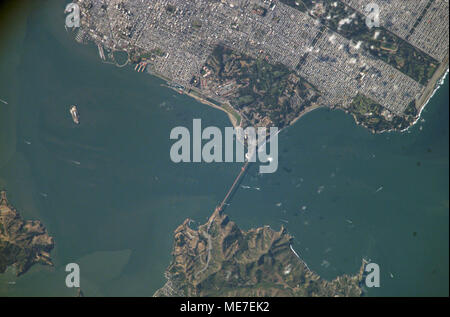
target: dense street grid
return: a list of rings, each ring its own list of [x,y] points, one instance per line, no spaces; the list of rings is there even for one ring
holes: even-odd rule
[[[382,60],[362,47],[361,41],[356,42],[343,36],[315,19],[316,12],[303,11],[296,8],[300,1],[286,6],[289,1],[265,0],[196,0],[189,1],[169,0],[149,1],[145,0],[79,0],[82,26],[77,35],[79,42],[91,40],[111,51],[122,50],[129,52],[130,61],[144,55],[151,56],[148,70],[188,89],[193,88],[192,82],[194,77],[202,73],[205,64],[218,44],[255,59],[262,57],[271,64],[282,64],[313,85],[322,94],[316,104],[347,109],[358,94],[363,95],[388,110],[388,116],[403,115],[411,103],[417,102],[427,91],[427,86]],[[448,0],[341,0],[350,8],[362,13],[368,4],[375,3],[380,7],[381,26],[403,41],[413,45],[418,52],[427,54],[435,67],[448,65]],[[204,96],[223,102],[218,92],[207,89],[207,79],[205,75],[201,90]],[[354,14],[339,21],[339,27],[354,18]],[[310,1],[317,8],[321,9],[322,1]],[[332,5],[337,6],[337,0]]]

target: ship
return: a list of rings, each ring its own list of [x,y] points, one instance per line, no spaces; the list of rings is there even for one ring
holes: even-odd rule
[[[73,118],[74,123],[79,124],[79,117],[78,113],[77,108],[74,104],[70,109],[70,113],[72,116],[72,120]]]

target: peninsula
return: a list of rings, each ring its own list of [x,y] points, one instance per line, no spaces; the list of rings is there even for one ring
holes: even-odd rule
[[[363,278],[364,266],[364,261],[359,271],[354,276],[342,275],[331,281],[326,281],[310,270],[306,264],[299,257],[292,247],[292,238],[283,227],[277,232],[267,226],[243,231],[222,212],[216,209],[207,222],[194,230],[188,225],[192,222],[188,219],[174,231],[175,239],[173,251],[173,260],[166,272],[167,283],[153,295],[156,296],[224,296],[250,297],[259,296],[265,297],[280,296],[361,296],[363,291],[360,285]]]
[[[50,252],[54,246],[53,238],[49,236],[47,231],[40,221],[23,220],[16,209],[8,203],[5,191],[1,191],[0,206],[0,273],[3,273],[11,264],[15,267],[17,275],[25,274],[30,267],[36,263],[53,266],[51,259]]]

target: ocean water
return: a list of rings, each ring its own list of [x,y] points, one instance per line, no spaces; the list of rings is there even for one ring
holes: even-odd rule
[[[231,125],[225,114],[161,86],[164,81],[135,71],[130,67],[121,68],[101,63],[95,45],[79,45],[64,28],[64,3],[54,0],[12,3],[0,9],[0,33],[4,43],[0,51],[0,97],[9,104],[0,103],[0,188],[7,188],[9,200],[26,219],[40,219],[55,239],[57,245],[52,253],[54,268],[37,265],[17,279],[11,269],[0,276],[0,296],[53,295],[73,296],[76,292],[65,287],[65,265],[74,261],[80,265],[82,289],[86,296],[116,295],[121,296],[151,296],[165,281],[163,274],[171,259],[173,230],[188,217],[200,223],[204,222],[224,196],[240,169],[240,164],[175,164],[170,161],[170,130],[176,126],[192,126],[192,118],[202,118],[202,124],[223,127]],[[311,269],[328,279],[357,272],[363,258],[379,264],[381,272],[381,288],[367,290],[369,296],[448,295],[448,238],[449,186],[448,79],[433,98],[423,113],[421,121],[407,132],[375,135],[356,125],[351,117],[342,112],[320,109],[305,116],[279,135],[280,165],[276,174],[258,175],[256,165],[251,168],[226,211],[242,229],[266,225],[278,230],[282,224],[295,238],[293,246]],[[68,111],[71,104],[78,104],[81,124],[75,127]]]

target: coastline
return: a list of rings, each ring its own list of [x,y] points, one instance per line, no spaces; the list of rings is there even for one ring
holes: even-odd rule
[[[423,111],[437,91],[440,89],[443,84],[449,73],[449,57],[448,53],[444,60],[436,71],[425,89],[423,94],[417,103],[419,104],[418,110],[419,112],[415,121],[409,126],[405,129],[400,132],[405,132],[413,126],[419,121]]]
[[[423,105],[420,109],[416,119],[415,120],[411,125],[404,129],[399,132],[405,132],[407,131],[417,123],[420,119],[423,111],[432,98],[439,89],[440,89],[449,73],[449,69],[447,67],[446,71],[440,79],[435,83],[435,87],[434,88],[429,95],[429,96],[426,100]]]
[[[424,92],[416,102],[416,108],[418,111],[417,119],[406,128],[402,130],[396,130],[400,132],[406,132],[419,121],[423,110],[437,91],[438,91],[449,72],[449,55],[447,55],[443,62],[440,65],[424,90]],[[239,124],[232,113],[224,107],[215,104],[205,99],[202,93],[193,89],[188,92],[183,89],[183,93],[206,105],[225,112],[228,116],[230,121],[234,127],[240,126],[242,122],[242,115],[234,109],[235,113],[239,115],[240,119]],[[293,126],[299,119],[308,113],[317,109],[326,107],[321,105],[314,105],[304,110],[285,127]],[[394,129],[376,131],[372,129],[369,129],[373,133],[382,134],[383,133],[397,131]],[[161,78],[168,82],[171,81],[170,80],[153,72],[148,72],[151,74]],[[356,120],[355,116],[352,114],[356,124],[368,128]],[[162,85],[178,92],[180,91],[173,87],[166,85]],[[348,113],[344,108],[343,110]]]
[[[448,53],[442,62],[429,81],[423,93],[416,103],[416,107],[419,112],[419,117],[423,109],[428,103],[431,98],[434,94],[440,87],[441,83],[445,78],[448,72],[449,68],[449,55]]]
[[[422,112],[435,94],[441,87],[449,73],[449,55],[447,54],[443,61],[433,75],[429,82],[425,88],[423,93],[420,98],[416,102],[416,109],[418,110],[418,114],[415,120],[406,128],[402,130],[397,130],[393,129],[377,131],[369,128],[357,120],[356,116],[345,109],[338,108],[351,115],[354,119],[356,124],[362,126],[372,132],[378,134],[397,131],[402,132],[406,132],[417,123],[420,119]],[[309,108],[304,111],[297,116],[288,126],[290,126],[297,122],[301,117],[314,110],[325,107],[326,106],[317,105]]]
[[[286,228],[282,226],[279,231],[274,230],[267,226],[252,228],[246,231],[241,229],[224,213],[217,208],[205,223],[199,225],[197,229],[189,228],[190,218],[186,220],[174,230],[173,257],[164,274],[167,280],[165,284],[154,293],[153,297],[162,297],[185,296],[191,297],[204,296],[242,296],[251,297],[256,296],[271,297],[276,296],[293,297],[316,296],[329,297],[333,296],[356,297],[362,296],[364,292],[361,283],[364,277],[364,271],[367,261],[363,258],[358,271],[353,274],[341,274],[332,279],[324,279],[315,272],[310,270],[305,262],[292,247],[293,236],[289,234]],[[239,272],[239,281],[231,280],[228,272]],[[211,287],[209,281],[212,277],[220,287]],[[265,259],[264,264],[259,263],[261,258]],[[246,271],[238,271],[243,265]],[[313,282],[315,287],[309,287]]]
[[[8,201],[6,191],[0,189],[0,229],[0,253],[2,256],[0,259],[0,274],[5,272],[11,265],[15,270],[16,277],[25,273],[35,264],[40,264],[53,266],[53,264],[50,253],[54,247],[54,238],[50,236],[46,228],[39,220],[24,220],[19,213]]]
[[[310,112],[311,112],[317,109],[321,108],[325,108],[325,106],[319,105],[315,105],[307,108],[303,111],[293,120],[285,127],[288,127],[294,125],[299,119]]]
[[[242,123],[242,115],[233,109],[238,116],[239,114],[239,122],[231,112],[224,107],[215,104],[205,99],[207,97],[205,97],[199,92],[193,89],[190,89],[192,90],[188,92],[182,89],[182,93],[188,96],[193,98],[201,103],[219,110],[225,112],[228,116],[229,119],[231,123],[235,128],[240,126],[240,123]],[[165,85],[164,86],[176,91],[178,92],[181,90],[176,89],[176,88]],[[225,105],[227,106],[232,108],[231,105]]]
[[[230,105],[226,105],[220,106],[209,101],[205,99],[207,98],[202,93],[192,88],[190,88],[188,92],[185,88],[182,89],[174,87],[169,86],[169,83],[173,82],[173,80],[151,70],[147,69],[146,73],[161,79],[166,82],[160,86],[165,87],[186,95],[198,101],[203,104],[217,109],[226,113],[230,121],[235,128],[239,126],[242,122],[242,115],[233,109]],[[232,108],[239,117],[239,120],[228,110],[224,107],[226,106]]]
[[[354,119],[356,124],[364,127],[373,133],[379,134],[393,131],[406,132],[419,121],[423,110],[440,87],[447,76],[449,72],[449,54],[447,54],[443,61],[442,61],[425,88],[424,91],[420,97],[416,102],[416,109],[418,110],[418,114],[415,120],[406,128],[402,130],[391,129],[387,130],[377,131],[367,127],[356,119],[356,117],[345,109],[343,109],[346,113],[351,114]],[[181,89],[167,85],[173,81],[166,77],[151,70],[147,70],[148,74],[153,75],[165,81],[161,86],[169,88],[179,93],[181,93],[193,98],[203,104],[217,109],[226,113],[231,123],[235,128],[242,125],[242,115],[229,104],[225,104],[217,101],[219,105],[207,100],[208,97],[204,96],[201,91],[193,88],[186,89],[186,88]],[[316,104],[304,110],[288,124],[283,129],[293,125],[303,116],[310,112],[320,108],[326,108],[326,106]],[[231,111],[226,108],[231,108]]]

